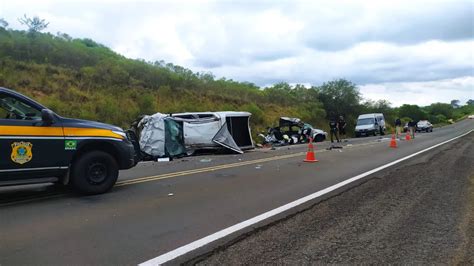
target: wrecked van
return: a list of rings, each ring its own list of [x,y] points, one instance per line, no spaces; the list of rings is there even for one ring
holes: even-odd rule
[[[132,137],[136,150],[140,151],[137,156],[139,160],[155,160],[159,158],[168,157],[175,158],[193,154],[196,150],[211,149],[228,149],[238,153],[243,153],[243,150],[254,148],[250,130],[249,121],[251,114],[247,112],[232,112],[208,112],[167,114],[157,113],[150,116],[143,116],[133,123],[131,129],[126,132]]]
[[[244,150],[255,148],[251,135],[251,131],[249,122],[251,113],[243,112],[226,111],[224,112],[207,112],[181,113],[171,114],[172,118],[183,123],[184,143],[189,154],[200,149],[220,149],[224,147],[242,154]]]

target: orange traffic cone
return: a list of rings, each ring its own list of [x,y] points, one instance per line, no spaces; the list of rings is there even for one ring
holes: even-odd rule
[[[405,139],[406,141],[410,141],[411,139],[410,133],[407,131]]]
[[[305,158],[304,162],[318,162],[318,161],[315,157],[314,149],[312,141],[312,139],[311,137],[308,146],[308,150],[306,154],[306,160]]]
[[[393,148],[397,148],[397,143],[395,137],[395,136],[393,133],[392,136],[390,143],[390,147]]]

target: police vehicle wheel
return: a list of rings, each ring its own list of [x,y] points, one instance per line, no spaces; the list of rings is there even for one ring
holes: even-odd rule
[[[100,194],[109,191],[114,185],[118,177],[118,166],[116,160],[108,153],[100,151],[92,151],[84,154],[73,163],[71,174],[71,186],[77,191],[83,194]]]

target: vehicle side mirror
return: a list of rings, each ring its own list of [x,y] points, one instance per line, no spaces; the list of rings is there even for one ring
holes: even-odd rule
[[[45,125],[49,125],[53,124],[54,120],[54,114],[51,110],[47,109],[42,109],[41,112],[42,116],[42,120]]]

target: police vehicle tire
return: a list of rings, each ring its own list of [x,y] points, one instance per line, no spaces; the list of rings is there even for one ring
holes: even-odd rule
[[[80,193],[89,195],[105,193],[113,187],[118,177],[118,165],[115,159],[108,153],[101,151],[91,151],[82,155],[73,163],[70,182],[73,189]]]

